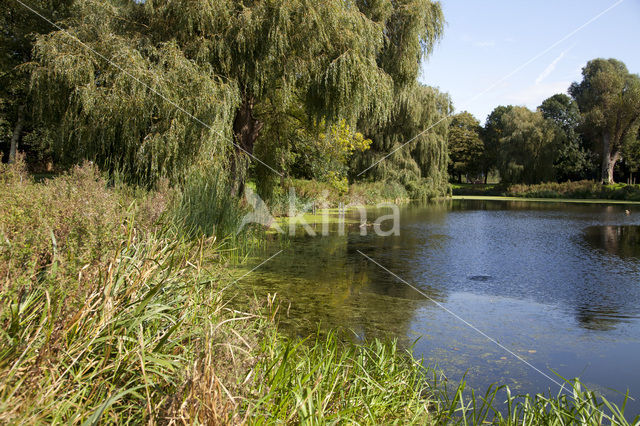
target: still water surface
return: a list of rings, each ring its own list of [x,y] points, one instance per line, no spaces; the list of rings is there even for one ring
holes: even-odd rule
[[[412,347],[415,355],[426,363],[440,367],[451,381],[459,381],[465,373],[470,386],[482,390],[492,383],[508,384],[514,392],[534,393],[558,389],[556,385],[358,253],[363,252],[553,378],[552,370],[567,378],[579,377],[589,386],[620,402],[621,398],[611,389],[629,392],[637,401],[628,403],[628,414],[640,414],[640,226],[640,206],[603,205],[461,200],[428,205],[411,205],[401,209],[400,236],[384,237],[361,235],[358,225],[347,226],[348,234],[310,237],[302,235],[289,239],[282,253],[243,280],[243,286],[250,286],[257,294],[277,293],[285,308],[290,304],[287,317],[281,318],[281,326],[289,333],[305,336],[320,329],[341,327],[352,330],[358,340],[370,337],[393,337]],[[369,220],[388,212],[369,211]],[[282,244],[274,242],[269,250],[278,251]]]

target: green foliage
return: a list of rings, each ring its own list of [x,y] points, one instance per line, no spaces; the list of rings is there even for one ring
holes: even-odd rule
[[[30,176],[26,174],[23,161],[19,161],[16,165],[0,165],[0,180],[4,184],[0,197],[0,272],[6,279],[5,283],[12,283],[12,288],[0,286],[3,293],[12,293],[36,284],[50,289],[54,297],[63,296],[57,293],[58,274],[63,274],[67,271],[77,271],[85,265],[92,265],[100,261],[105,252],[114,247],[113,235],[119,233],[125,217],[118,203],[126,201],[106,189],[106,183],[93,166],[76,167],[67,175],[39,184],[34,183]]]
[[[623,147],[622,152],[622,156],[624,163],[629,169],[632,173],[640,171],[640,130],[639,128],[637,138],[629,138]]]
[[[640,120],[640,76],[630,73],[623,62],[613,59],[595,59],[588,62],[582,71],[583,78],[581,82],[572,84],[569,91],[576,101],[583,116],[585,134],[595,140],[599,146],[602,162],[602,182],[607,183],[613,183],[613,171],[616,163],[620,158],[621,152],[626,144],[636,139]]]
[[[172,42],[153,44],[138,31],[121,27],[122,15],[130,9],[117,7],[105,1],[84,0],[77,2],[74,17],[68,22],[70,34],[60,31],[39,38],[35,46],[34,55],[38,65],[34,70],[32,88],[36,102],[36,117],[51,124],[54,144],[49,148],[58,161],[72,164],[83,159],[93,160],[103,168],[120,172],[130,181],[151,186],[161,177],[177,183],[184,178],[193,164],[203,158],[224,158],[231,146],[228,136],[229,124],[237,103],[238,96],[234,87],[221,81],[209,66],[193,64]],[[73,35],[96,52],[90,51],[76,40]]]
[[[412,198],[431,198],[447,194],[448,188],[447,167],[448,163],[447,146],[447,138],[449,123],[447,118],[452,108],[450,97],[429,86],[417,84],[401,93],[397,100],[392,120],[383,126],[374,125],[363,123],[364,134],[372,139],[373,143],[369,151],[356,156],[351,166],[352,177],[369,168],[363,177],[374,181],[381,180],[398,182],[405,186]]]
[[[332,333],[327,336],[314,336],[310,342],[277,339],[264,341],[262,351],[273,355],[256,367],[256,390],[263,397],[253,404],[248,404],[251,415],[257,424],[277,418],[289,423],[326,422],[343,422],[356,421],[362,424],[383,424],[400,420],[405,424],[425,424],[431,421],[429,393],[430,388],[419,363],[397,348],[395,344],[385,344],[376,340],[364,346],[360,346],[341,343],[337,336]]]
[[[335,0],[311,4],[302,0],[244,2],[226,1],[210,2],[205,0],[181,1],[156,0],[144,3],[150,18],[154,34],[162,40],[175,39],[190,58],[202,63],[211,64],[215,72],[237,83],[246,99],[275,101],[274,96],[278,92],[278,106],[281,111],[298,96],[322,117],[332,118],[352,118],[364,110],[385,114],[385,92],[390,97],[391,81],[376,64],[376,57],[384,42],[382,29],[377,23],[365,18],[354,4]]]
[[[462,175],[470,177],[474,177],[482,171],[482,158],[484,154],[484,146],[480,136],[482,130],[479,121],[471,114],[467,112],[463,112],[453,116],[449,125],[448,138],[449,168],[449,176],[458,176],[458,181],[462,182]]]
[[[314,152],[313,160],[310,165],[313,177],[321,181],[325,181],[331,184],[334,189],[344,193],[348,190],[347,172],[348,168],[348,162],[355,152],[363,152],[369,149],[372,141],[364,138],[362,134],[353,130],[344,120],[340,120],[337,124],[330,126],[326,133],[320,133],[316,142],[312,148]],[[320,127],[324,126],[321,122]]]
[[[213,165],[197,167],[190,173],[179,193],[171,212],[174,221],[182,227],[185,234],[193,237],[204,236],[217,236],[223,238],[235,235],[244,214],[243,210],[238,199],[230,194],[227,173]]]
[[[594,169],[592,165],[592,157],[579,132],[579,128],[581,124],[581,118],[579,109],[576,102],[568,96],[564,94],[557,94],[543,101],[538,109],[542,114],[545,119],[553,120],[560,130],[560,138],[558,150],[558,156],[554,165],[555,175],[559,181],[574,180],[580,180],[587,177]]]
[[[3,151],[5,160],[9,158],[10,146],[14,130],[21,125],[23,129],[18,136],[16,149],[26,149],[39,156],[38,147],[36,138],[29,140],[24,137],[34,133],[41,133],[43,129],[39,122],[32,120],[28,106],[31,102],[29,91],[30,72],[27,65],[32,59],[33,40],[35,35],[49,33],[56,28],[25,7],[14,0],[7,0],[0,11],[0,147]],[[25,3],[31,8],[54,22],[58,22],[68,16],[72,0],[34,0]]]
[[[482,138],[484,146],[484,154],[482,160],[484,176],[487,177],[491,171],[498,169],[499,156],[500,150],[500,144],[501,140],[504,136],[504,126],[502,118],[505,114],[513,109],[513,106],[502,106],[502,105],[495,108],[487,118],[482,133]]]
[[[500,142],[500,149],[498,157],[498,167],[503,183],[537,183],[550,180],[554,177],[553,164],[557,157],[558,143],[558,130],[553,123],[545,119],[541,112],[533,112],[524,107],[512,107],[501,116],[502,135]]]
[[[420,64],[442,34],[444,22],[439,3],[426,0],[367,2],[344,2],[336,0],[311,4],[303,0],[240,2],[179,1],[155,0],[141,3],[106,0],[77,0],[64,24],[70,35],[59,30],[36,38],[31,87],[37,119],[48,125],[41,134],[39,150],[65,165],[89,158],[105,169],[116,170],[132,182],[149,185],[164,177],[178,184],[190,174],[189,165],[214,157],[229,173],[233,188],[242,188],[249,155],[255,150],[266,163],[287,173],[296,159],[311,152],[312,164],[322,163],[318,147],[312,147],[318,132],[331,133],[331,125],[346,128],[357,138],[356,121],[365,119],[370,130],[389,119],[411,102],[411,113],[421,114],[419,102],[425,100],[424,90],[414,90]],[[438,142],[415,144],[416,155],[430,157],[418,165],[423,174],[412,180],[404,177],[405,184],[421,180],[436,188],[444,181],[439,165],[445,159]],[[324,176],[344,188],[344,161],[340,136],[324,142],[329,151],[336,154]],[[254,167],[262,195],[269,195],[277,181],[259,165]],[[421,126],[434,121],[423,115],[417,118]],[[312,123],[326,123],[328,129],[317,130]],[[232,137],[237,149],[230,149]]]
[[[334,207],[338,207],[341,202],[344,205],[373,205],[384,202],[388,202],[405,201],[409,199],[410,195],[402,184],[393,181],[359,182],[350,185],[347,191],[337,191],[331,183],[312,180],[293,179],[286,182],[287,188],[292,187],[295,191],[296,197],[303,203],[315,202],[317,206],[323,208]]]
[[[109,188],[90,165],[42,184],[30,181],[21,163],[3,167],[0,176],[7,189],[0,194],[3,241],[0,265],[4,279],[0,292],[0,421],[4,423],[166,423],[178,420],[186,424],[230,424],[272,422],[305,422],[435,424],[539,424],[579,422],[583,424],[629,424],[623,410],[581,386],[578,381],[566,383],[571,394],[512,396],[506,387],[492,387],[480,397],[465,391],[464,381],[449,390],[439,371],[425,367],[394,342],[368,341],[358,345],[331,333],[306,339],[284,337],[273,322],[279,308],[270,297],[263,311],[230,309],[228,302],[235,274],[223,267],[229,254],[209,238],[187,239],[173,226],[153,227],[161,200],[168,200],[166,194],[142,193],[117,184]],[[36,271],[6,267],[17,259],[47,258]],[[506,391],[506,414],[494,410],[503,400]],[[54,235],[49,244],[47,233]]]
[[[594,181],[583,180],[575,182],[570,181],[561,183],[551,182],[534,185],[510,185],[500,194],[502,195],[532,198],[558,198],[581,199],[605,199],[635,201],[640,201],[640,185],[603,185]]]

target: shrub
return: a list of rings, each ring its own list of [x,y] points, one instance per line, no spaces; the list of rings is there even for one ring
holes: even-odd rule
[[[609,185],[602,185],[594,181],[581,181],[573,182],[569,181],[567,182],[557,183],[553,182],[531,185],[517,184],[508,186],[504,195],[511,196],[533,198],[562,198],[585,199],[605,199],[628,200],[633,201],[640,200],[640,185],[627,185],[623,184]]]
[[[23,286],[30,287],[37,285],[54,285],[57,275],[65,275],[71,278],[81,269],[86,270],[100,261],[106,253],[113,249],[117,236],[124,233],[123,225],[127,212],[120,203],[124,201],[112,190],[108,189],[105,181],[91,164],[76,167],[69,173],[43,183],[35,183],[24,171],[24,163],[20,162],[15,165],[0,165],[0,179],[4,187],[0,197],[0,274],[5,278],[0,286],[0,291],[6,293]],[[12,289],[7,288],[7,283],[11,283]]]

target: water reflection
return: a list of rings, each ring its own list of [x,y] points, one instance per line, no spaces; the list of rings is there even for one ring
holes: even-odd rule
[[[371,337],[405,336],[413,315],[413,309],[424,305],[424,298],[408,286],[395,282],[391,276],[365,259],[357,250],[377,256],[371,250],[371,237],[362,237],[357,231],[346,236],[318,237],[296,237],[290,240],[283,254],[274,258],[244,283],[259,293],[277,292],[287,314],[280,317],[281,325],[288,331],[303,336],[317,331],[319,325],[324,329],[340,327],[354,331],[359,339]],[[402,260],[397,247],[410,245],[411,235],[380,242],[380,248],[390,254],[390,258],[396,263]],[[427,287],[423,288],[434,300],[445,301],[446,295],[442,290]]]
[[[612,254],[624,258],[633,257],[637,258],[640,257],[640,226],[630,225],[618,226],[610,225],[604,226],[591,226],[585,229],[585,240],[595,248],[603,249]]]

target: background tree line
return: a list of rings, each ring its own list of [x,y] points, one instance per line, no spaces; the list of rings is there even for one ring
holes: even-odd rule
[[[631,181],[640,164],[640,76],[629,72],[623,63],[614,59],[594,59],[582,69],[583,80],[568,87],[568,94],[556,94],[547,99],[534,111],[518,106],[498,106],[490,113],[483,127],[468,111],[453,116],[449,131],[449,174],[461,183],[464,175],[468,180],[486,179],[490,173],[496,172],[503,183],[522,183],[531,184],[553,181],[599,180],[604,183],[612,183],[616,180]]]

